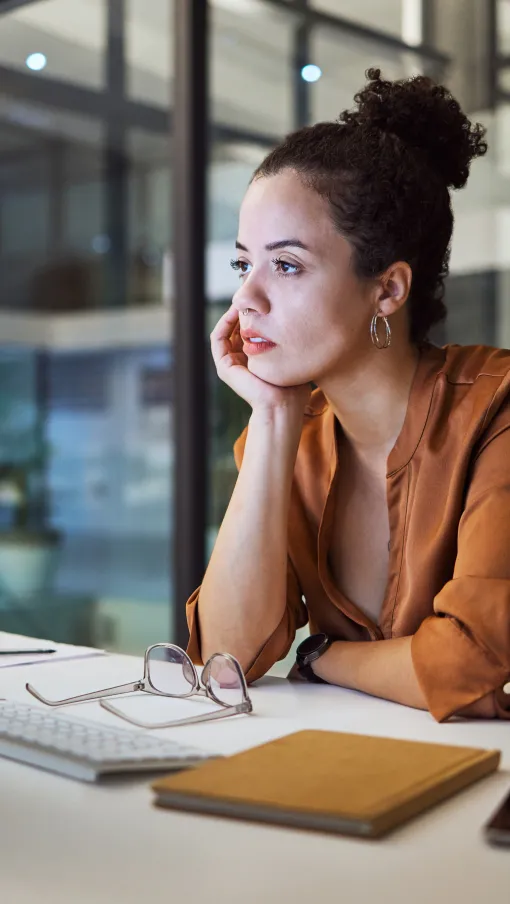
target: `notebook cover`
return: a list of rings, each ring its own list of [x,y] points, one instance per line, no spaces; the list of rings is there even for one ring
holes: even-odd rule
[[[295,733],[235,755],[209,762],[192,770],[158,779],[152,786],[156,794],[156,803],[161,806],[304,828],[369,836],[378,836],[496,769],[500,760],[500,751],[425,743],[326,731],[308,730]]]

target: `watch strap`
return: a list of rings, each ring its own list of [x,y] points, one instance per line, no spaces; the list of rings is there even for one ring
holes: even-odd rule
[[[310,664],[299,664],[298,662],[297,667],[299,674],[303,677],[308,681],[312,683],[321,683],[326,684],[327,682],[315,674]]]

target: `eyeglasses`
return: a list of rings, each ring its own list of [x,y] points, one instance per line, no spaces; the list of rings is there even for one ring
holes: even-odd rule
[[[248,692],[245,676],[238,661],[228,653],[217,653],[210,657],[204,666],[200,678],[194,665],[186,652],[173,644],[160,643],[148,647],[145,653],[143,678],[138,681],[59,700],[50,700],[41,695],[32,685],[26,683],[26,690],[42,703],[51,706],[61,706],[98,699],[103,708],[132,724],[148,729],[155,728],[164,728],[218,719],[242,713],[252,713],[253,707]],[[103,698],[131,693],[137,691],[170,698],[186,698],[196,695],[205,696],[221,706],[220,710],[168,722],[148,723],[129,716]]]

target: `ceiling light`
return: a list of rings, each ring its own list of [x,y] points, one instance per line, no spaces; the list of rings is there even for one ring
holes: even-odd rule
[[[45,68],[47,64],[47,58],[43,53],[37,52],[29,55],[26,59],[26,64],[28,68],[34,71],[39,71]]]
[[[111,245],[110,238],[105,234],[99,234],[94,236],[91,243],[93,251],[98,254],[104,254],[108,253]]]
[[[317,65],[309,64],[304,66],[301,70],[301,77],[306,81],[311,83],[319,80],[322,75],[322,70]]]

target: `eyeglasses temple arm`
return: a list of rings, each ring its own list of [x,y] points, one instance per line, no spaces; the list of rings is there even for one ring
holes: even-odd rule
[[[41,694],[28,682],[25,686],[27,691],[33,696],[41,702],[49,706],[57,706],[99,699],[105,696],[112,696],[124,694],[144,689],[144,681],[138,681],[136,682],[112,687],[72,697],[56,700],[50,700],[46,698]]]
[[[132,724],[142,728],[151,729],[168,728],[182,725],[186,725],[225,718],[232,715],[252,712],[252,704],[249,700],[235,706],[229,707],[216,712],[206,713],[169,722],[155,723],[147,723],[127,715],[108,702],[101,700],[100,706],[119,717]]]

